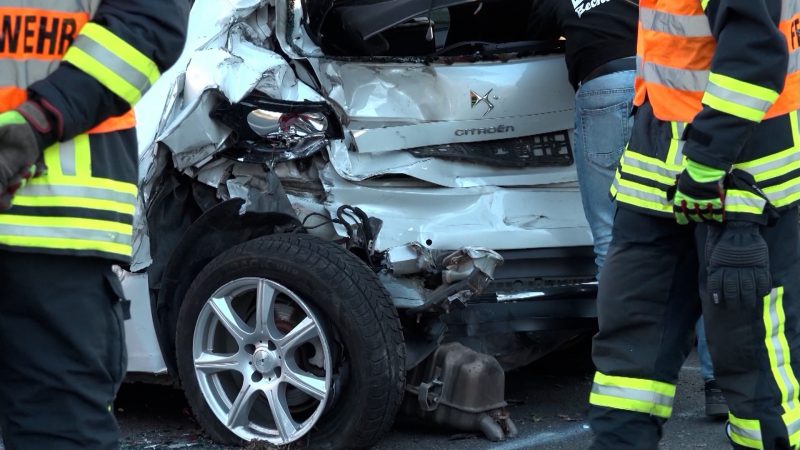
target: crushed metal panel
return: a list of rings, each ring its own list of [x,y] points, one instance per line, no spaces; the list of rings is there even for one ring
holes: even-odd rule
[[[210,112],[218,105],[222,98],[216,91],[207,90],[183,110],[171,125],[157,139],[162,142],[172,151],[174,165],[179,170],[184,170],[200,162],[218,152],[226,139],[231,134],[231,130],[209,117]]]
[[[473,246],[490,248],[497,250],[532,248],[565,247],[592,245],[591,233],[582,210],[580,194],[576,186],[537,188],[506,188],[490,186],[455,189],[435,187],[386,187],[368,183],[353,183],[340,177],[332,167],[326,166],[320,172],[328,197],[325,204],[330,214],[335,214],[336,209],[343,204],[357,205],[370,216],[381,218],[383,226],[374,247],[380,251],[414,242],[424,243],[428,248],[452,251],[461,248],[467,243]],[[389,194],[392,202],[385,201]]]

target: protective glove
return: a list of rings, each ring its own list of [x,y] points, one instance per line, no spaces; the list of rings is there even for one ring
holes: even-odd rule
[[[710,225],[706,244],[707,278],[707,288],[709,297],[714,304],[751,309],[765,296],[770,292],[772,285],[769,264],[769,254],[767,245],[756,223],[740,221],[731,221],[721,225]]]
[[[47,114],[39,104],[28,100],[15,110],[0,113],[0,209],[10,209],[13,196],[30,178],[41,175],[45,170],[42,158],[43,149],[54,141],[52,137],[53,129]]]
[[[724,189],[725,171],[705,166],[691,160],[687,160],[687,166],[678,179],[676,192],[673,198],[673,212],[678,223],[683,225],[688,224],[690,220],[695,222],[710,221],[722,222],[724,217],[724,203],[725,193]]]

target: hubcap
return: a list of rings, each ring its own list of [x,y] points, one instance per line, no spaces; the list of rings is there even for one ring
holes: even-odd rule
[[[321,322],[309,304],[288,288],[264,278],[242,278],[227,283],[216,291],[203,307],[196,323],[193,341],[194,368],[200,389],[208,405],[219,420],[243,440],[265,440],[273,444],[282,445],[298,440],[310,431],[324,411],[331,389],[332,365],[330,347]]]
[[[280,365],[280,358],[277,353],[268,349],[268,348],[263,347],[257,349],[254,354],[252,359],[252,363],[256,370],[258,370],[263,376],[273,372],[275,368]]]

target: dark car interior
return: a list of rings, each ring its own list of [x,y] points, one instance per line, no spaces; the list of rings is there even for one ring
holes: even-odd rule
[[[497,53],[546,48],[552,51],[555,47],[554,43],[531,42],[527,34],[527,24],[532,0],[304,0],[309,19],[307,23],[308,31],[327,55],[336,56],[371,57],[417,57],[465,55],[477,53]]]

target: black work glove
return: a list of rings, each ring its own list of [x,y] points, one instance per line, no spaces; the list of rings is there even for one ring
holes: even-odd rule
[[[754,307],[765,296],[771,291],[772,285],[769,264],[769,255],[768,248],[757,224],[743,221],[731,221],[721,225],[710,225],[706,247],[708,281],[707,288],[709,297],[713,304],[734,308],[738,306],[749,309]]]
[[[17,190],[21,187],[31,178],[42,174],[45,170],[42,158],[43,149],[51,144],[56,140],[52,137],[54,131],[48,114],[37,102],[27,101],[15,110],[0,113],[0,209],[10,209],[13,197]]]

